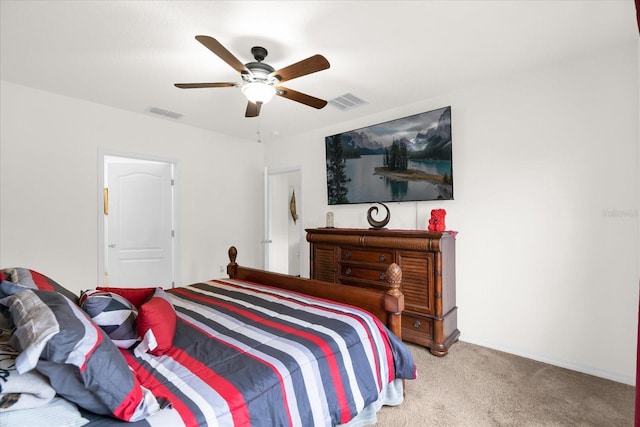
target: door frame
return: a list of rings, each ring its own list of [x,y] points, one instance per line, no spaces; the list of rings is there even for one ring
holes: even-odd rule
[[[270,189],[271,187],[269,181],[270,176],[297,173],[299,177],[298,184],[299,191],[296,195],[296,200],[298,220],[300,224],[299,229],[300,230],[298,238],[300,243],[299,248],[300,252],[299,263],[299,267],[300,275],[304,277],[303,269],[304,265],[305,252],[304,248],[305,236],[303,217],[303,168],[300,166],[291,166],[293,167],[277,168],[272,169],[265,167],[264,171],[264,233],[262,242],[264,249],[264,264],[263,268],[267,269],[270,260],[269,257],[270,239],[273,237],[269,235],[271,225],[270,221],[272,213],[272,199]]]
[[[177,160],[163,157],[144,154],[140,154],[109,149],[98,148],[98,186],[97,190],[98,198],[97,220],[98,230],[98,275],[97,280],[98,286],[105,286],[104,280],[106,268],[105,263],[105,254],[106,246],[104,220],[104,189],[106,184],[105,179],[105,156],[128,158],[136,160],[168,163],[173,165],[173,177],[174,181],[173,190],[172,210],[174,237],[172,240],[172,247],[173,263],[172,268],[174,275],[173,283],[177,284],[181,283],[180,260],[180,252],[176,249],[180,247],[179,241],[180,237],[179,226],[180,225],[178,208],[179,204],[179,165]]]

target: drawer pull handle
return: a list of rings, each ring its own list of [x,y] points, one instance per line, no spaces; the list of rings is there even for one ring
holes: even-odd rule
[[[379,260],[380,262],[384,262],[386,259],[385,255],[380,255]]]
[[[349,259],[352,257],[352,253],[349,251],[347,251],[345,255],[346,258]]]
[[[420,321],[418,321],[416,320],[413,325],[415,329],[416,328],[420,328],[421,325]]]
[[[385,273],[381,273],[379,277],[381,279],[379,280],[384,280],[386,279],[386,275]]]
[[[350,275],[352,272],[353,271],[349,268],[347,268],[345,272],[346,275]]]

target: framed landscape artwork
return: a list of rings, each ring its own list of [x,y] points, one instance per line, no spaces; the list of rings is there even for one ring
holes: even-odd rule
[[[364,203],[442,200],[453,200],[452,142],[451,129],[451,106],[325,137],[328,201],[329,205]]]

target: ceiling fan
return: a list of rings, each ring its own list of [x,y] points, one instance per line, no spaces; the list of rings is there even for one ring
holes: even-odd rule
[[[248,101],[245,117],[257,117],[263,104],[268,102],[276,95],[319,109],[323,108],[327,103],[327,101],[281,86],[281,83],[329,68],[330,65],[326,58],[318,54],[283,68],[276,70],[268,64],[263,62],[268,53],[265,48],[258,46],[252,48],[251,52],[254,57],[255,61],[244,64],[239,60],[214,38],[198,34],[197,40],[241,74],[242,82],[194,83],[176,83],[175,86],[182,89],[230,87],[240,87]]]

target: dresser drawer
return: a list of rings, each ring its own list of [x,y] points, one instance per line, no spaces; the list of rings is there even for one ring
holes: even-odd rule
[[[340,267],[339,273],[341,281],[345,279],[350,280],[362,280],[370,282],[379,282],[382,287],[386,289],[388,285],[386,281],[386,268],[382,267],[379,269],[357,264],[345,263],[339,263]]]
[[[343,261],[355,262],[376,263],[382,264],[386,268],[393,260],[393,251],[363,249],[346,247],[342,247],[340,250],[340,260]]]
[[[411,342],[424,345],[430,344],[433,339],[433,319],[417,315],[413,315],[404,311],[402,314],[402,339]]]

